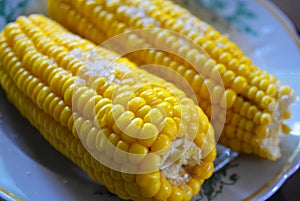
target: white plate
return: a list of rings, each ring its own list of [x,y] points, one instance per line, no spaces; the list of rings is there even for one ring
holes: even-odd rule
[[[54,150],[39,136],[38,132],[31,127],[6,100],[1,90],[0,95],[0,190],[7,199],[16,200],[20,198],[30,201],[75,201],[118,200],[118,198],[110,194],[101,186],[92,182],[76,167]],[[221,32],[229,35],[257,65],[275,75],[285,83],[291,85],[300,95],[300,43],[296,34],[290,23],[282,13],[268,1],[259,0],[253,1],[231,0],[178,0],[194,12],[218,28]],[[242,155],[218,172],[208,181],[204,184],[201,192],[194,200],[228,200],[232,201],[243,200],[264,200],[271,196],[285,181],[293,173],[299,168],[300,162],[300,111],[299,101],[292,106],[293,116],[289,123],[293,130],[291,135],[282,137],[282,156],[280,160],[273,162],[260,159],[258,157]],[[20,2],[28,3],[29,0],[0,1],[0,3],[10,2],[5,8],[0,4],[0,29],[9,17],[16,16],[22,12],[23,6]],[[45,10],[44,4],[37,0],[39,4],[31,4],[26,13]],[[207,12],[207,9],[200,9],[199,4],[204,4],[215,12]],[[227,17],[228,22],[219,16]],[[15,7],[15,13],[9,12]]]

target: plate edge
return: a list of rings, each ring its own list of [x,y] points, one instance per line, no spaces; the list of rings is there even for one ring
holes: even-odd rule
[[[297,32],[296,29],[296,28],[292,22],[283,11],[280,10],[274,3],[269,0],[255,0],[256,4],[257,3],[267,10],[282,26],[288,33],[291,37],[295,43],[295,44],[297,47],[299,54],[300,52],[300,37]]]
[[[298,142],[297,146],[295,150],[287,161],[274,178],[259,189],[251,195],[250,195],[242,200],[244,201],[257,200],[265,200],[269,198],[277,191],[278,191],[291,175],[292,175],[299,169],[300,165],[300,137],[298,137]]]

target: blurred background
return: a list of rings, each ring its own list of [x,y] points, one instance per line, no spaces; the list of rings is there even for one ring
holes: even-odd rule
[[[293,22],[297,29],[298,33],[300,33],[300,11],[299,13],[300,5],[300,1],[298,0],[272,0],[272,2],[276,4],[291,20]]]
[[[300,190],[299,186],[300,182],[300,170],[298,170],[292,177],[287,180],[287,181],[280,190],[273,195],[268,201],[298,201],[300,196]],[[272,0],[272,2],[276,5],[288,16],[295,26],[298,32],[299,35],[300,33],[300,14],[299,10],[300,6],[300,0]],[[299,164],[300,166],[300,162],[299,160]]]

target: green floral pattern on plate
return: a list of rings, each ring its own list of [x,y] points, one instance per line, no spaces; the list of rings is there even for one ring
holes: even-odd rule
[[[238,181],[239,177],[239,175],[235,173],[228,173],[228,170],[239,166],[239,164],[231,164],[226,165],[224,168],[217,172],[213,174],[211,178],[206,181],[205,182],[202,186],[202,188],[197,199],[195,199],[195,201],[206,200],[210,201],[214,200],[217,196],[221,194],[224,186],[229,185],[233,185]]]
[[[226,0],[197,0],[193,1],[187,0],[174,0],[177,2],[185,6],[195,14],[209,23],[214,25],[218,24],[222,24],[223,28],[228,29],[229,25],[235,26],[238,31],[247,34],[251,35],[256,36],[258,33],[250,23],[258,17],[248,6],[247,1],[239,0],[230,1]],[[194,6],[195,3],[198,6]],[[197,8],[197,10],[194,9]]]
[[[28,4],[30,0],[0,0],[0,30],[2,30],[6,24],[12,21],[19,15],[22,13]]]

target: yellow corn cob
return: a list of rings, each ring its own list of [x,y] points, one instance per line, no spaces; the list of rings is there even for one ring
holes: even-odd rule
[[[213,171],[213,161],[216,155],[214,139],[214,132],[206,116],[199,107],[180,90],[173,85],[141,69],[136,68],[134,64],[112,52],[96,46],[90,42],[68,32],[58,24],[40,15],[32,15],[28,17],[19,17],[15,23],[8,24],[0,35],[0,82],[9,99],[19,110],[41,133],[54,147],[80,167],[94,180],[104,185],[108,190],[124,199],[141,200],[190,200],[192,196],[198,193],[204,180],[210,177]]]
[[[57,0],[48,0],[48,14],[74,32],[98,44],[118,34],[141,28],[160,28],[172,30],[183,35],[204,49],[211,58],[207,57],[201,52],[197,51],[186,43],[182,43],[177,38],[170,35],[168,31],[151,30],[153,32],[145,37],[141,34],[133,34],[119,45],[124,48],[133,41],[137,43],[143,43],[147,47],[154,47],[127,55],[130,59],[139,64],[159,64],[170,68],[178,72],[192,87],[197,97],[199,104],[207,115],[211,118],[211,101],[217,110],[225,108],[227,112],[225,121],[225,125],[220,138],[220,143],[240,152],[253,153],[261,157],[275,160],[280,157],[279,136],[280,132],[289,133],[288,127],[284,124],[284,120],[290,116],[288,107],[295,98],[295,93],[289,87],[284,85],[273,76],[255,66],[248,57],[244,55],[240,49],[226,37],[222,35],[211,26],[194,16],[185,9],[167,0]],[[154,49],[165,45],[174,52],[179,52],[181,57],[195,62],[201,68],[196,68],[187,62],[167,52]],[[224,85],[226,91],[221,91],[222,85],[218,85],[218,73]],[[208,88],[215,100],[227,100],[215,104],[209,95]],[[164,78],[173,82],[179,87],[181,86],[168,75],[164,75]],[[217,131],[222,120],[213,123]]]

